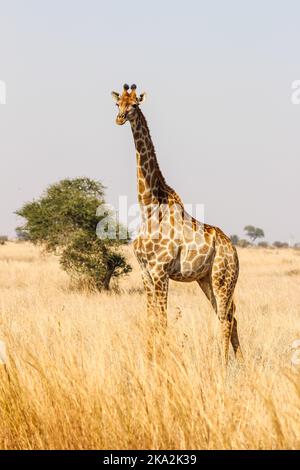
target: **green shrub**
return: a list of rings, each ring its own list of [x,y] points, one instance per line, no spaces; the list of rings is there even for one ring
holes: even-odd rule
[[[288,243],[279,241],[275,241],[273,244],[274,247],[279,248],[287,248],[289,247]]]
[[[250,246],[251,244],[248,240],[244,239],[239,239],[238,243],[237,244],[238,247],[244,248]]]
[[[8,237],[5,235],[0,235],[0,245],[4,245],[8,240]]]
[[[105,204],[104,197],[104,188],[101,183],[87,178],[78,178],[74,179],[65,179],[50,186],[38,200],[26,204],[16,213],[25,219],[23,226],[17,228],[16,232],[22,234],[22,238],[43,245],[47,251],[53,252],[59,255],[62,267],[74,278],[81,283],[100,290],[109,288],[111,279],[127,273],[131,270],[124,257],[118,250],[121,242],[117,237],[113,239],[109,238],[103,239],[98,238],[96,232],[97,225],[105,216],[97,215],[100,206]],[[115,223],[115,227],[117,234],[120,227]]]
[[[262,241],[258,243],[258,246],[264,248],[268,248],[269,246],[268,242],[264,241]]]
[[[61,264],[66,271],[71,273],[72,277],[79,285],[83,281],[85,287],[99,290],[103,289],[108,290],[112,279],[124,274],[129,273],[132,269],[130,265],[126,263],[125,257],[117,251],[115,247],[108,247],[106,243],[96,237],[91,236],[88,232],[83,231],[77,233],[71,242],[66,247],[62,253],[61,258]]]

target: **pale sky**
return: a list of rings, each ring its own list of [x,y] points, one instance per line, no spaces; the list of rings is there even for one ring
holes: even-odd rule
[[[220,226],[226,233],[242,235],[244,225],[251,224],[264,228],[267,240],[300,241],[299,195],[300,155],[300,105],[291,104],[292,82],[300,79],[300,2],[268,0],[145,1],[55,0],[0,0],[0,80],[5,80],[7,92],[6,105],[0,104],[0,152],[2,169],[0,178],[0,234],[13,235],[18,222],[13,212],[25,202],[37,198],[48,185],[65,177],[87,176],[101,181],[107,188],[107,201],[115,203],[119,195],[127,195],[131,204],[137,202],[134,146],[129,124],[118,128],[114,122],[117,110],[110,96],[111,90],[120,91],[123,83],[136,83],[139,91],[147,91],[147,100],[143,107],[153,138],[161,168],[166,179],[186,203],[202,203],[205,208],[205,222]]]

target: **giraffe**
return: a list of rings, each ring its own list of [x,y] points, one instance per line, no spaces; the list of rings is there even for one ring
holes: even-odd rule
[[[149,337],[152,345],[157,334],[165,332],[167,327],[167,304],[169,280],[184,282],[196,281],[210,302],[219,319],[220,341],[223,365],[227,366],[230,340],[237,360],[242,361],[243,358],[239,342],[233,295],[239,272],[239,262],[237,253],[229,238],[218,228],[198,221],[186,212],[181,198],[166,182],[159,167],[155,150],[146,120],[140,108],[141,103],[145,101],[146,93],[136,94],[136,85],[129,86],[125,83],[122,93],[111,92],[118,108],[116,123],[122,125],[129,121],[132,130],[136,151],[138,198],[141,215],[141,224],[138,235],[133,243],[134,251],[141,269],[142,278],[147,298],[147,313],[150,329]]]

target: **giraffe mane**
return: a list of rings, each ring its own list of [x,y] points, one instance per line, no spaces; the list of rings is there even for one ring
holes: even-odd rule
[[[176,204],[180,204],[183,208],[183,203],[181,199],[174,189],[169,186],[166,182],[161,170],[157,159],[156,152],[152,139],[148,124],[146,119],[140,108],[138,106],[138,109],[139,117],[143,125],[146,129],[149,135],[151,142],[152,149],[153,155],[155,158],[158,172],[158,176],[162,189],[173,199]]]

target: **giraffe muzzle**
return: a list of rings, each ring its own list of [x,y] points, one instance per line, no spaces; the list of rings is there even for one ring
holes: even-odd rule
[[[120,113],[119,115],[118,113],[116,120],[116,124],[121,125],[123,125],[127,120],[127,114],[125,113]]]

